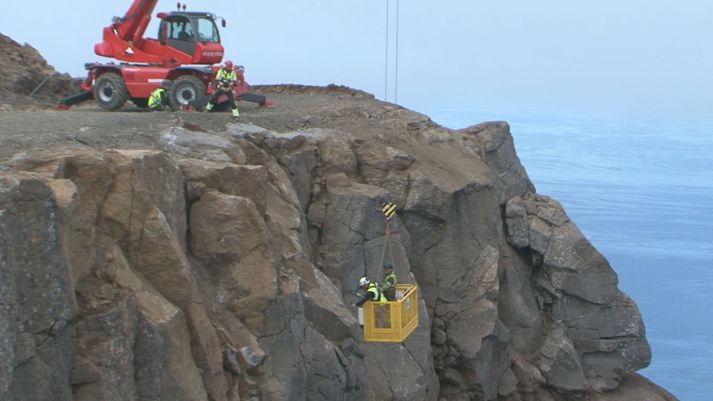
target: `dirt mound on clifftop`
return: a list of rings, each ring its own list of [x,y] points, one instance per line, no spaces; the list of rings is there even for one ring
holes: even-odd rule
[[[0,111],[6,111],[14,109],[29,109],[49,107],[57,104],[59,100],[80,90],[78,80],[73,79],[67,74],[60,74],[51,66],[47,62],[36,49],[27,44],[21,45],[5,35],[0,34],[0,83]],[[38,86],[48,77],[47,81],[40,87]],[[31,93],[36,90],[35,94],[31,96]]]

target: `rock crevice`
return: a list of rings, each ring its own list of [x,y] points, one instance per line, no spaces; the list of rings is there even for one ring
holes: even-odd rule
[[[536,193],[517,157],[508,124],[502,122],[486,123],[456,131],[440,127],[417,113],[380,103],[357,92],[324,89],[290,94],[308,105],[254,115],[250,124],[230,124],[216,130],[205,115],[182,114],[193,130],[164,121],[161,129],[145,132],[146,143],[87,147],[30,148],[23,156],[0,159],[0,400],[281,400],[576,400],[584,396],[613,401],[633,392],[664,394],[633,373],[651,361],[643,323],[635,303],[617,288],[617,275],[555,200]],[[400,281],[419,285],[420,326],[401,344],[364,343],[351,303],[356,299],[355,286],[359,276],[379,277],[385,222],[379,206],[386,200],[398,203],[390,255]],[[321,98],[323,102],[309,110],[310,122],[294,132],[294,113]]]

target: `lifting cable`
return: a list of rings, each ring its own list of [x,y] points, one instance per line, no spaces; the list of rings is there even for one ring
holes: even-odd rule
[[[381,210],[384,215],[386,219],[385,238],[380,261],[378,268],[379,274],[377,275],[378,283],[381,283],[383,279],[383,268],[386,255],[388,249],[390,263],[394,265],[393,254],[390,248],[391,237],[392,233],[392,219],[395,215],[396,209],[396,205],[391,202],[383,204]]]
[[[395,50],[395,90],[394,103],[398,103],[398,84],[399,62],[399,0],[396,0],[396,27]]]
[[[388,95],[388,66],[389,44],[389,10],[390,0],[385,1],[386,7],[386,16],[385,39],[385,76],[384,89],[385,87],[384,101],[387,101]]]
[[[386,0],[385,35],[385,65],[384,72],[385,76],[384,87],[384,101],[388,101],[388,88],[389,54],[390,18],[390,0]],[[398,85],[399,63],[399,23],[400,11],[399,0],[396,0],[395,43],[395,64],[394,71],[395,75],[394,82],[394,103],[398,103]]]

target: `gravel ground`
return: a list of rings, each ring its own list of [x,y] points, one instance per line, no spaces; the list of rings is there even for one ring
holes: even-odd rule
[[[233,122],[229,113],[165,112],[150,112],[128,105],[116,112],[103,111],[91,101],[67,111],[42,110],[38,111],[10,111],[0,112],[0,162],[19,157],[27,153],[65,147],[79,147],[88,146],[99,149],[157,149],[160,133],[169,127],[187,126],[194,130],[217,132],[225,131],[227,124]],[[240,102],[241,122],[254,124],[278,132],[285,132],[313,128],[330,128],[366,136],[394,129],[409,129],[408,124],[432,124],[426,117],[392,104],[374,100],[370,94],[342,87],[311,87],[291,85],[260,87],[256,92],[264,94],[276,105],[272,108],[260,107],[252,103]]]

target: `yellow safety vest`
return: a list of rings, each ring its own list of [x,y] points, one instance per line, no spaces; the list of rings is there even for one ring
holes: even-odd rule
[[[397,280],[396,275],[393,271],[385,276],[382,285],[384,295],[387,299],[392,301],[396,299],[396,288]]]
[[[370,283],[366,293],[368,293],[372,294],[371,296],[371,300],[377,302],[387,302],[386,298],[379,289],[377,285],[374,283]]]
[[[220,68],[216,74],[215,79],[219,86],[223,89],[229,89],[229,82],[237,82],[237,73],[233,70],[225,70],[224,68]]]
[[[387,275],[384,278],[382,286],[384,289],[394,287],[396,286],[397,282],[396,276],[394,272],[392,272]]]
[[[167,99],[167,92],[162,88],[158,88],[152,92],[150,97],[148,101],[148,106],[152,109],[157,107],[162,104],[163,104],[163,99]]]

